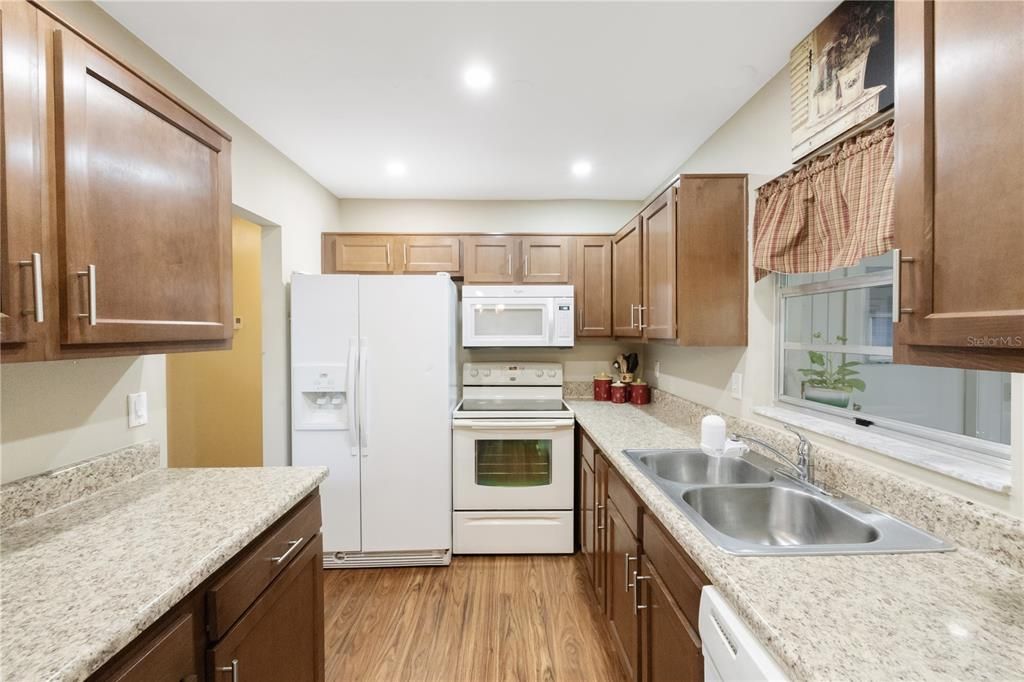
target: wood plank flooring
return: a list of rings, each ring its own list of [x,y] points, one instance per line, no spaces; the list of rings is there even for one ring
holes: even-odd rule
[[[324,572],[326,679],[330,681],[388,682],[399,681],[465,682],[546,681],[626,682],[626,677],[614,655],[612,645],[600,617],[581,562],[574,556],[456,556],[449,567],[331,570]]]

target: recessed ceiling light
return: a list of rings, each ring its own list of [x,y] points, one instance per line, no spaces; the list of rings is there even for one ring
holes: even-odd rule
[[[489,89],[493,83],[493,73],[490,68],[482,64],[472,64],[463,70],[463,81],[467,88],[476,91],[484,91]]]
[[[400,177],[406,175],[407,168],[404,162],[395,160],[397,161],[391,161],[386,164],[385,168],[388,174],[394,177]]]
[[[571,170],[572,174],[577,177],[585,177],[589,176],[592,170],[592,164],[588,161],[580,160],[572,163]]]

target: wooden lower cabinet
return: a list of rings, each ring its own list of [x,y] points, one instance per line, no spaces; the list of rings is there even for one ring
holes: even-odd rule
[[[207,680],[230,682],[243,679],[249,682],[276,682],[282,680],[297,682],[322,682],[324,678],[323,587],[322,576],[322,539],[318,535],[315,540],[307,544],[289,566],[253,604],[221,641],[209,649]]]
[[[646,556],[642,556],[640,564],[641,574],[637,583],[639,607],[641,614],[641,669],[643,682],[698,682],[704,679],[703,662],[699,634],[690,624],[671,595],[663,578]]]
[[[698,627],[701,589],[711,582],[636,496],[625,480],[596,448],[587,433],[580,429],[581,485],[592,487],[593,493],[581,490],[581,532],[593,531],[592,537],[581,538],[581,550],[599,607],[606,617],[608,631],[617,655],[629,677],[636,682],[702,681],[704,666]],[[592,474],[587,454],[593,462]],[[592,508],[589,502],[591,493],[594,501]]]
[[[633,579],[640,553],[639,543],[614,504],[608,504],[606,525],[607,543],[606,575],[607,605],[606,615],[610,626],[609,630],[621,660],[627,671],[634,680],[640,679],[639,656],[640,634],[635,599]]]
[[[124,657],[122,662],[104,678],[121,682],[197,682],[202,672],[201,665],[202,618],[198,608],[198,600],[192,600],[164,619],[166,623],[158,626],[157,632]]]

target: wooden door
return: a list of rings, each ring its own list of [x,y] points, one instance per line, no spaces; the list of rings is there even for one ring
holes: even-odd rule
[[[676,339],[676,215],[675,206],[676,188],[669,189],[644,210],[641,215],[643,230],[643,261],[644,295],[640,318],[640,326],[646,339]]]
[[[637,582],[639,593],[639,609],[642,614],[642,669],[644,682],[701,682],[704,678],[704,668],[699,635],[691,626],[672,598],[663,578],[645,556],[641,560],[642,575]]]
[[[612,242],[610,237],[576,237],[574,272],[575,300],[577,311],[577,324],[576,335],[582,337],[608,337],[612,335]]]
[[[516,282],[515,263],[515,249],[517,238],[510,236],[469,235],[463,238],[464,252],[464,281],[474,283],[512,283]]]
[[[595,553],[594,568],[594,578],[595,592],[601,612],[607,612],[607,575],[608,547],[607,527],[608,523],[608,499],[607,495],[608,465],[603,456],[597,454],[595,458],[594,479],[594,498],[595,502],[594,525],[594,549]]]
[[[57,168],[57,211],[62,277],[63,344],[118,343],[231,339],[232,329],[230,190],[229,142],[167,96],[93,46],[62,28],[53,35],[55,94],[55,133]]]
[[[322,256],[322,270],[323,274],[344,273],[390,273],[395,269],[393,257],[394,239],[392,235],[379,234],[367,235],[351,235],[332,233],[323,235]]]
[[[639,544],[615,506],[611,503],[607,507],[606,526],[608,547],[606,568],[607,582],[607,617],[610,624],[609,630],[623,665],[633,680],[639,680],[639,619],[635,611],[633,574],[637,569],[639,553]]]
[[[642,234],[640,216],[637,216],[612,237],[612,284],[613,290],[612,303],[613,331],[615,337],[638,337],[642,335],[637,318],[639,307],[643,304],[642,253]]]
[[[454,274],[461,272],[461,242],[458,236],[432,235],[404,235],[396,239],[402,253],[402,260],[400,270],[407,273],[427,273],[446,272]]]
[[[677,339],[681,346],[747,346],[747,295],[749,271],[747,264],[747,175],[716,174],[712,175],[686,175],[682,177],[677,196]]]
[[[46,315],[57,311],[47,311],[44,300],[43,268],[55,267],[53,261],[43,250],[43,236],[39,72],[39,51],[36,36],[37,11],[25,2],[5,2],[0,7],[0,162],[0,341],[3,345],[1,356],[4,361],[43,359]]]
[[[1024,2],[896,2],[896,200],[896,243],[904,260],[899,264],[901,320],[895,326],[894,358],[896,362],[1024,372],[1024,253],[1024,87],[1020,87],[1024,63]]]
[[[572,252],[572,241],[570,237],[550,236],[527,236],[520,239],[520,245],[522,264],[521,282],[538,284],[543,283],[566,284],[570,282],[570,263]]]
[[[208,651],[208,667],[206,679],[210,682],[228,682],[234,678],[250,682],[276,682],[282,680],[297,682],[322,682],[324,678],[324,624],[322,570],[322,539],[318,534],[273,582],[219,642]],[[238,673],[232,678],[232,666]]]

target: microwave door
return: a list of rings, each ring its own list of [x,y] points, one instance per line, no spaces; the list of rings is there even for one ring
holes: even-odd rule
[[[506,347],[550,346],[552,322],[551,299],[498,299],[476,298],[464,299],[463,316],[464,328],[463,343],[464,347],[483,347],[487,346]]]

